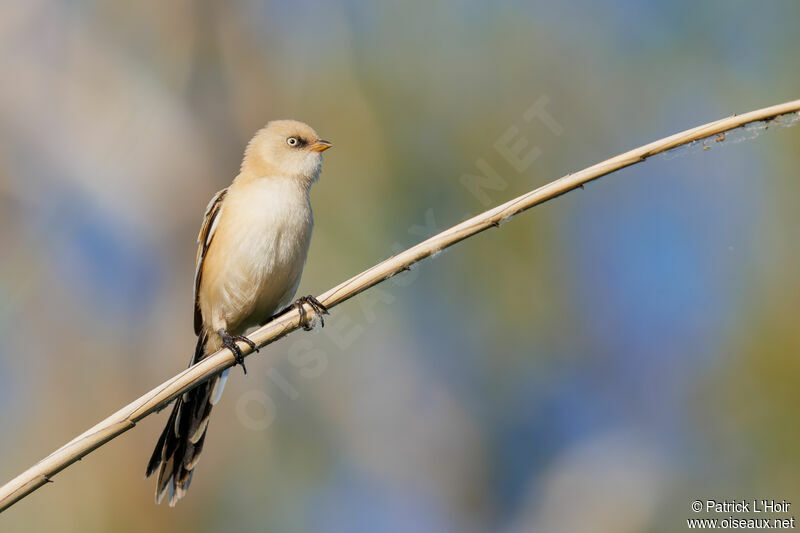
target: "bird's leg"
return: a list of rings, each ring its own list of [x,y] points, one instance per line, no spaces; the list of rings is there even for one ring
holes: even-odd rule
[[[297,308],[300,314],[301,324],[304,330],[310,331],[312,328],[307,318],[306,311],[303,304],[307,304],[312,308],[316,315],[320,320],[322,328],[325,325],[323,315],[329,314],[327,308],[313,296],[309,295],[297,299],[291,307]]]
[[[241,365],[246,376],[247,372],[244,361],[244,357],[236,342],[237,341],[241,341],[249,345],[251,349],[257,352],[259,351],[255,343],[246,336],[238,335],[231,336],[225,329],[221,329],[216,332],[220,335],[223,345],[231,351],[234,355],[236,364]]]

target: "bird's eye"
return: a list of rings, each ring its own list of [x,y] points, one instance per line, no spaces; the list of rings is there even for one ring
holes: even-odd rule
[[[286,141],[289,146],[294,146],[298,145],[298,139],[294,137],[289,137]]]

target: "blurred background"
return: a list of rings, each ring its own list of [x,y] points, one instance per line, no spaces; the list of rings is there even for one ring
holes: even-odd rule
[[[800,97],[798,3],[644,2],[364,2],[150,1],[119,3],[33,0],[0,6],[0,399],[0,477],[3,483],[92,425],[184,368],[194,347],[191,319],[195,240],[207,200],[235,177],[245,143],[269,118],[303,119],[333,143],[312,196],[317,224],[300,294],[316,294],[465,217],[625,150],[707,121]],[[248,361],[249,375],[233,371],[188,496],[174,509],[153,504],[154,481],[142,475],[167,413],[151,416],[3,514],[2,531],[386,531],[391,532],[682,531],[693,499],[778,498],[800,504],[798,430],[800,327],[798,129],[771,128],[755,139],[661,157],[610,176],[475,237],[334,310],[325,330],[292,334]],[[498,175],[488,186],[475,178],[488,168]],[[523,158],[505,153],[518,142]]]

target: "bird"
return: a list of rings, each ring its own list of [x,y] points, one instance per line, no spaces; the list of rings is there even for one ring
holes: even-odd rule
[[[299,309],[304,329],[311,329],[303,304],[308,304],[321,321],[328,310],[312,296],[305,296],[292,303],[306,261],[314,222],[310,199],[310,188],[320,177],[323,152],[332,146],[305,123],[293,120],[274,120],[258,131],[247,145],[238,175],[228,187],[217,192],[207,206],[199,234],[194,279],[194,331],[198,339],[189,367],[223,347],[229,348],[246,375],[243,357],[237,341],[256,347],[244,334],[250,328],[264,324],[279,311],[294,306]],[[189,487],[206,438],[211,410],[220,399],[230,369],[177,398],[146,468],[146,478],[157,472],[156,503],[161,503],[167,494],[170,508],[184,497]]]

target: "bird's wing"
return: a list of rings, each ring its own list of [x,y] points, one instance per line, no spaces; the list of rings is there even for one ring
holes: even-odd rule
[[[198,247],[196,261],[196,267],[194,281],[194,327],[195,333],[199,335],[202,328],[203,320],[199,305],[199,292],[203,269],[204,260],[214,235],[223,205],[223,201],[227,192],[227,187],[217,192],[208,205],[206,210],[201,228],[198,237]]]

